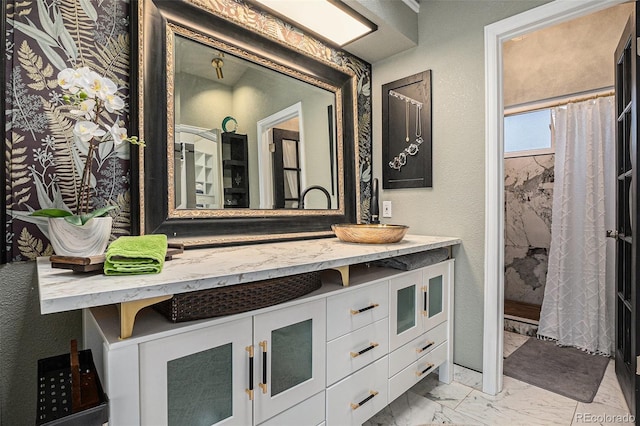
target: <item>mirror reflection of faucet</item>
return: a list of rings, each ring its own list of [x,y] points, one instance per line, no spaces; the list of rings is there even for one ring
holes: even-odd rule
[[[327,199],[327,209],[331,209],[331,197],[328,191],[323,187],[319,185],[314,185],[305,189],[300,196],[299,204],[298,208],[300,209],[304,209],[304,199],[307,193],[311,190],[318,190],[322,191],[325,195]]]

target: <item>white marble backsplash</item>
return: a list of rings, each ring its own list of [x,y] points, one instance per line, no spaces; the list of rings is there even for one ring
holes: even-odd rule
[[[551,237],[551,219],[554,173],[554,155],[541,155],[535,156],[509,158],[505,160],[505,299],[541,305],[543,297],[546,279],[549,249]]]

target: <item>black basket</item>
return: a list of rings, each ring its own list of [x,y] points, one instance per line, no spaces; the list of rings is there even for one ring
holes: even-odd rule
[[[301,274],[266,280],[185,293],[175,295],[169,300],[153,305],[156,310],[173,322],[181,322],[227,315],[244,312],[278,304],[307,294],[321,287],[320,272],[310,272]]]
[[[108,399],[102,388],[93,360],[91,350],[77,351],[79,363],[80,381],[79,387],[80,392],[84,397],[84,405],[79,411],[73,412],[74,387],[72,381],[71,354],[65,354],[38,360],[38,384],[36,425],[100,426],[108,421]]]

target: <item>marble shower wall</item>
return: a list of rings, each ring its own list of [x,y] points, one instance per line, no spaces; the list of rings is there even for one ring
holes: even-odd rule
[[[551,221],[554,174],[554,154],[511,158],[505,160],[505,299],[541,305],[543,298],[546,279],[551,232]]]

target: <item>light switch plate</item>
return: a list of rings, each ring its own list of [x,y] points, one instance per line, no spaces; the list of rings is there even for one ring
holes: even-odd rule
[[[392,202],[390,201],[383,201],[383,208],[382,217],[389,218],[393,217],[392,216]]]

